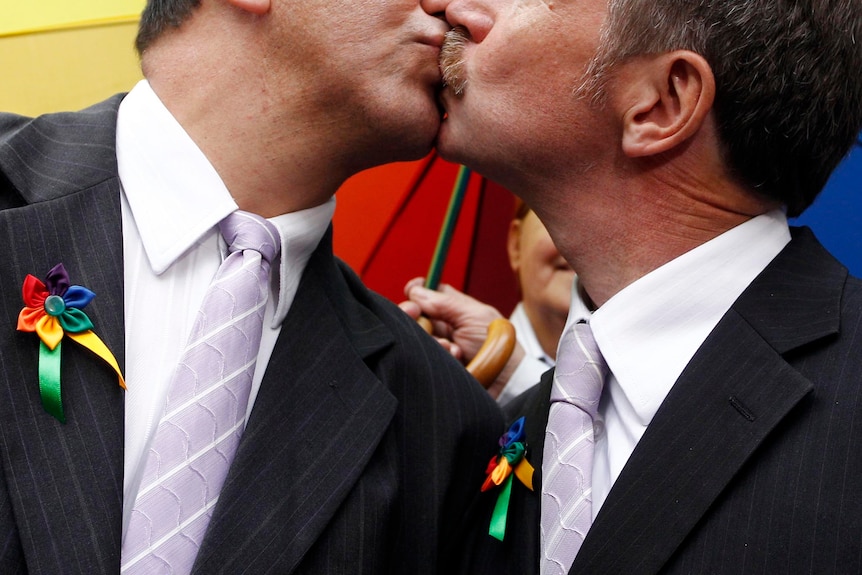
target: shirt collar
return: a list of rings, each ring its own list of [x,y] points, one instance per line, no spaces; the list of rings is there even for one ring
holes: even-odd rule
[[[154,93],[146,80],[141,80],[120,104],[117,131],[117,154],[120,179],[153,272],[160,275],[225,217],[238,207],[219,176],[202,152]]]
[[[791,239],[783,211],[775,210],[749,220],[667,263],[624,288],[592,314],[578,295],[577,282],[573,289],[573,297],[566,329],[578,321],[587,320],[612,374],[644,426],[649,423],[678,377],[707,337],[739,296]]]
[[[159,276],[186,252],[212,233],[219,222],[238,207],[219,175],[203,153],[159,99],[146,80],[142,80],[133,88],[120,105],[117,127],[117,154],[120,179],[152,270]],[[282,245],[279,269],[276,311],[273,320],[274,327],[282,322],[291,304],[302,273],[311,254],[325,233],[334,212],[335,199],[319,206],[269,219],[280,230]]]
[[[325,203],[315,207],[274,217],[269,219],[279,230],[282,244],[281,248],[277,294],[277,303],[271,327],[275,328],[283,322],[289,310],[298,287],[300,279],[309,259],[325,233],[331,221],[335,208],[335,198],[333,197]]]

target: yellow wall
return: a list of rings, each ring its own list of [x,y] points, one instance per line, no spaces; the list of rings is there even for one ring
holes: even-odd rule
[[[89,23],[128,19],[138,16],[145,4],[145,0],[0,0],[0,36],[44,30],[57,27],[64,27]]]
[[[74,2],[67,0],[42,0],[35,2],[0,0],[0,98],[0,110],[32,115],[51,111],[80,109],[120,91],[127,91],[142,77],[133,44],[137,26],[137,16],[145,0],[90,0]]]

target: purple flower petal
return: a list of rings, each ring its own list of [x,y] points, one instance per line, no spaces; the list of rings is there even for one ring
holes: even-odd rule
[[[70,280],[67,272],[63,264],[58,264],[48,272],[45,283],[46,286],[50,295],[64,296],[70,285]]]

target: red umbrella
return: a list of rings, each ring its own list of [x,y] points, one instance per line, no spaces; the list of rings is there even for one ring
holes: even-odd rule
[[[433,153],[421,161],[391,164],[365,171],[348,180],[336,194],[337,206],[334,218],[334,252],[350,265],[369,287],[395,302],[403,301],[403,285],[414,276],[427,276],[460,167],[445,161]],[[452,231],[450,247],[442,269],[441,280],[508,314],[518,300],[516,280],[509,266],[505,247],[508,227],[514,213],[515,200],[513,194],[476,174],[468,176],[459,215]]]

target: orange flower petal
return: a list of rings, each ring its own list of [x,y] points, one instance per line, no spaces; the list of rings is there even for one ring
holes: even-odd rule
[[[44,308],[40,307],[36,308],[32,307],[24,307],[19,314],[17,328],[20,331],[24,331],[31,332],[36,331],[36,325],[38,320],[45,315]]]
[[[501,458],[501,459],[494,471],[490,475],[491,479],[494,484],[499,485],[512,473],[512,469],[508,462],[505,458]]]

